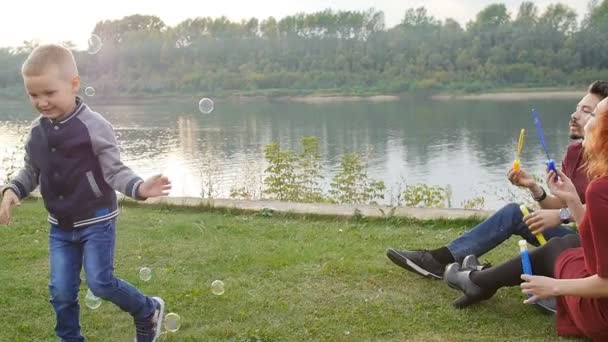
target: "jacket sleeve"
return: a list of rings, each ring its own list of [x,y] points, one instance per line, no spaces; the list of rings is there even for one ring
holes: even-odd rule
[[[104,179],[113,189],[133,198],[140,200],[146,199],[137,195],[139,187],[143,182],[142,178],[138,176],[120,160],[120,152],[112,125],[97,113],[87,111],[80,114],[80,120],[86,125],[91,140],[93,151],[97,157],[103,173]]]

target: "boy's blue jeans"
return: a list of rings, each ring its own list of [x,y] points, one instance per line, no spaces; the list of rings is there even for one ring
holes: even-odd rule
[[[69,230],[64,230],[55,225],[51,225],[49,240],[50,270],[50,279],[49,286],[51,301],[54,308],[57,320],[55,330],[58,337],[63,341],[69,342],[76,341],[85,341],[80,331],[79,310],[78,296],[80,283],[80,273],[83,265],[85,270],[87,286],[97,296],[115,304],[138,320],[149,316],[154,310],[153,300],[143,295],[131,285],[113,275],[113,266],[115,246],[115,219],[106,221],[79,229]]]
[[[519,205],[515,203],[510,203],[496,212],[481,223],[448,244],[447,247],[456,261],[461,262],[468,255],[472,254],[480,256],[491,250],[513,235],[518,235],[525,239],[531,244],[538,246],[539,244],[536,238],[531,232],[528,227],[523,221],[523,215],[520,210]],[[547,240],[554,237],[558,237],[577,233],[572,230],[564,226],[559,226],[552,229],[546,230],[542,233]],[[517,249],[514,244],[514,251]]]

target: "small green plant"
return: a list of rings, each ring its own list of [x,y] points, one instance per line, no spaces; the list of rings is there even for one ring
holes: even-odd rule
[[[201,164],[199,169],[200,177],[202,181],[201,188],[201,197],[210,199],[218,197],[219,193],[219,189],[217,186],[217,182],[221,173],[221,164],[215,161],[212,157],[207,157],[209,158],[204,158],[205,162]]]
[[[229,193],[230,198],[237,199],[253,199],[253,195],[249,192],[249,189],[244,186],[239,186],[241,187],[232,187],[230,190],[230,195]]]
[[[273,216],[274,212],[272,209],[268,208],[261,208],[263,209],[259,211],[258,215],[262,217],[266,217],[269,218]]]
[[[298,186],[297,182],[298,178],[296,171],[296,164],[298,159],[292,150],[281,150],[280,145],[276,142],[265,146],[264,151],[264,155],[269,164],[265,172],[268,176],[263,180],[266,187],[265,193],[266,193],[281,201],[296,201],[298,197]]]
[[[268,168],[265,171],[268,176],[263,180],[266,187],[265,193],[279,200],[299,202],[325,202],[326,200],[320,187],[320,182],[323,177],[321,171],[321,158],[318,152],[318,139],[314,136],[310,136],[301,138],[302,152],[296,155],[295,151],[287,150],[281,150],[278,143],[273,143],[265,147],[265,157],[269,164]]]
[[[461,207],[465,209],[483,209],[485,206],[485,198],[482,196],[478,196],[470,199],[467,199],[461,202]]]
[[[331,182],[330,198],[325,197],[319,183],[323,178],[321,172],[321,158],[318,152],[318,141],[315,136],[301,138],[302,152],[296,155],[292,150],[281,150],[278,143],[269,144],[264,148],[265,157],[269,165],[265,171],[266,175],[264,182],[266,188],[264,192],[274,198],[284,201],[307,202],[323,202],[332,201],[338,203],[360,204],[375,203],[374,199],[384,199],[385,182],[368,179],[367,168],[360,153],[349,153],[342,156],[341,167],[338,173]],[[236,188],[231,195],[236,196],[242,195],[242,189]]]
[[[353,211],[352,217],[351,218],[353,222],[365,222],[366,220],[366,216],[357,208],[356,207]]]
[[[390,192],[390,199],[389,204],[392,206],[401,206],[403,203],[403,198],[404,186],[406,185],[406,181],[404,177],[402,176],[401,175],[401,180],[391,187]]]
[[[367,175],[367,170],[361,155],[357,153],[350,153],[342,156],[341,167],[339,172],[332,180],[330,193],[331,199],[326,198],[320,186],[320,182],[323,178],[321,172],[321,159],[318,153],[318,141],[316,137],[310,136],[301,138],[302,152],[297,155],[292,150],[282,150],[277,142],[266,146],[264,150],[265,158],[269,165],[265,171],[267,176],[264,180],[265,189],[264,193],[279,200],[301,202],[322,202],[331,201],[339,203],[350,203],[354,204],[373,203],[375,199],[384,199],[385,182],[370,180]],[[244,192],[242,188],[235,188],[231,193],[232,197],[243,196]]]
[[[231,187],[229,197],[235,199],[239,199],[254,200],[260,198],[262,193],[262,187],[263,181],[259,171],[260,167],[255,163],[248,164],[244,173],[244,177]]]
[[[398,206],[392,206],[387,210],[386,211],[381,208],[377,209],[381,212],[383,218],[387,219],[391,219],[394,215],[396,211],[397,207]]]
[[[451,187],[432,186],[422,183],[412,185],[407,185],[403,194],[403,198],[405,206],[410,207],[426,207],[430,208],[451,207]]]
[[[299,156],[297,164],[298,174],[297,172],[298,200],[302,202],[324,202],[325,200],[322,190],[320,187],[320,182],[323,178],[321,171],[321,158],[318,152],[318,139],[314,136],[310,136],[306,137],[302,137],[301,142],[303,149]]]
[[[386,188],[384,182],[369,179],[366,167],[363,162],[361,154],[355,153],[348,153],[342,156],[340,169],[331,182],[331,189],[329,192],[335,202],[340,203],[362,204],[367,203],[376,203],[372,200],[384,198],[384,191]]]

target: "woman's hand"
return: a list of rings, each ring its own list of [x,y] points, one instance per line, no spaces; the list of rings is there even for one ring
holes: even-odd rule
[[[575,199],[578,199],[578,194],[574,185],[570,179],[560,170],[558,168],[557,174],[553,171],[549,171],[547,175],[547,184],[552,194],[567,203]]]
[[[519,286],[522,288],[522,292],[530,296],[523,302],[526,304],[531,304],[541,299],[549,297],[557,296],[558,294],[557,288],[558,280],[553,278],[542,276],[537,276],[522,274],[521,279],[525,281]]]

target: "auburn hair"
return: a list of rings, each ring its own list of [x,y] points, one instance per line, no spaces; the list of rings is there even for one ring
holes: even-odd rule
[[[587,172],[591,180],[592,179],[604,176],[608,176],[608,111],[596,113],[595,121],[593,126],[585,138],[587,141],[585,144],[585,151]]]

